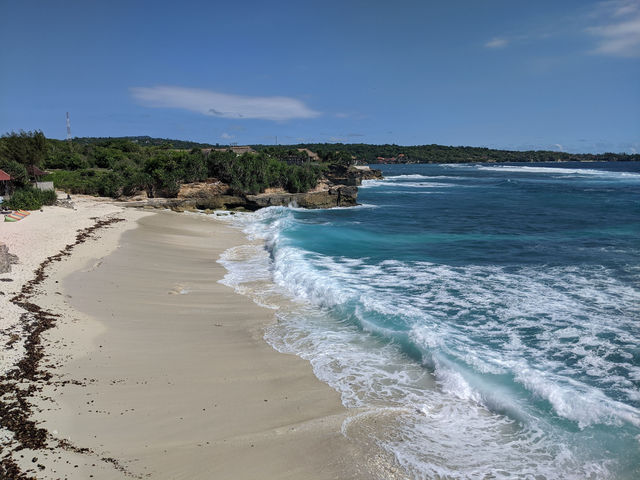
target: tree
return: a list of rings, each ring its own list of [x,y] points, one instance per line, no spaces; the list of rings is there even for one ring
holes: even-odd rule
[[[18,133],[13,132],[3,135],[0,139],[0,157],[15,161],[25,165],[33,165],[40,166],[46,157],[48,146],[44,134],[40,131],[29,132],[21,131]]]
[[[0,168],[10,175],[14,185],[19,188],[25,186],[29,184],[29,176],[26,167],[22,164],[12,159],[0,158]]]

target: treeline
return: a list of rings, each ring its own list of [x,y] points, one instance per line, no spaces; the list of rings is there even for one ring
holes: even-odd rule
[[[146,136],[128,136],[126,137],[77,137],[73,139],[73,143],[77,145],[85,145],[124,142],[130,142],[143,147],[148,146],[171,146],[172,148],[181,149],[204,148],[219,147],[219,144],[212,145],[212,144],[172,139],[157,138]]]
[[[287,163],[267,152],[248,153],[238,156],[230,151],[203,151],[200,147],[187,150],[176,149],[167,143],[157,146],[144,146],[129,139],[122,138],[80,143],[48,139],[40,132],[22,132],[7,134],[0,138],[0,168],[18,180],[15,185],[24,186],[30,182],[25,165],[35,165],[51,172],[49,179],[53,181],[56,188],[69,192],[114,197],[131,196],[144,190],[149,197],[176,197],[182,184],[215,178],[229,185],[232,192],[240,194],[257,194],[268,188],[283,188],[291,193],[303,192],[315,187],[326,166],[316,162],[306,162],[300,165]]]
[[[252,149],[289,163],[302,164],[309,161],[309,155],[302,149],[307,149],[317,154],[321,162],[346,165],[354,162],[372,164],[384,162],[413,163],[463,163],[486,162],[544,162],[567,161],[640,161],[640,155],[619,153],[589,154],[578,154],[545,150],[523,151],[502,150],[477,147],[432,145],[405,146],[390,144],[385,145],[329,143],[314,143],[312,144],[282,145],[252,145]],[[153,147],[183,149],[220,147],[215,145],[177,140],[141,136],[137,137],[102,138],[90,137],[74,139],[73,144],[82,147],[124,144],[131,144],[141,147]]]
[[[331,152],[339,151],[352,156],[360,163],[372,164],[384,162],[411,163],[458,163],[491,162],[544,162],[567,161],[640,161],[640,155],[636,154],[632,155],[620,153],[588,154],[579,154],[551,151],[513,151],[474,147],[445,146],[439,145],[403,146],[392,144],[379,145],[361,144],[328,144],[298,144],[295,148],[307,148],[321,155]]]
[[[39,209],[44,205],[52,205],[58,200],[54,191],[43,191],[33,187],[31,183],[35,179],[32,168],[42,163],[46,157],[48,149],[47,138],[40,132],[21,132],[17,134],[7,135],[0,138],[0,169],[9,174],[12,179],[13,191],[9,200],[3,201],[2,207],[16,210],[20,209],[35,210]]]
[[[266,153],[270,156],[289,162],[294,162],[303,163],[311,160],[308,151],[312,151],[320,162],[331,165],[338,165],[347,167],[355,163],[356,159],[353,155],[346,150],[341,148],[339,144],[334,145],[326,144],[324,148],[308,149],[301,145],[295,146],[280,146],[252,145],[252,148],[257,151]]]

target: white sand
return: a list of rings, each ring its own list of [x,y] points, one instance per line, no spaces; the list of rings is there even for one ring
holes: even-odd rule
[[[0,345],[5,345],[7,334],[17,328],[19,317],[24,311],[11,303],[9,299],[19,292],[23,284],[32,278],[34,272],[45,259],[60,252],[66,245],[74,242],[78,230],[89,227],[96,222],[91,217],[106,217],[115,215],[128,220],[109,227],[116,231],[118,235],[127,229],[135,227],[134,220],[150,214],[139,210],[124,208],[108,199],[98,199],[86,196],[73,196],[74,209],[53,206],[43,207],[42,211],[32,211],[30,215],[17,222],[3,222],[0,216],[0,242],[7,245],[10,253],[18,256],[18,263],[13,265],[10,273],[0,274],[0,278],[11,279],[11,282],[0,282],[0,291],[5,294],[0,296],[0,328],[5,334],[0,334]],[[14,344],[14,349],[0,351],[0,375],[10,368],[23,353],[20,344]],[[110,254],[106,244],[100,255]],[[108,248],[113,249],[117,248],[117,243],[111,243]]]
[[[78,211],[50,207],[14,224],[1,225],[0,237],[21,260],[10,275],[14,282],[0,284],[9,294],[0,297],[4,324],[15,323],[20,312],[8,305],[8,300],[32,274],[41,261],[75,240],[76,230],[94,224],[90,217],[114,214],[127,220],[100,231],[97,237],[77,246],[71,256],[53,265],[33,302],[62,315],[55,328],[46,333],[46,364],[55,364],[56,378],[73,383],[47,385],[35,401],[41,409],[35,416],[55,439],[68,439],[75,447],[92,449],[90,453],[75,453],[57,447],[50,451],[22,451],[13,458],[38,478],[281,479],[402,478],[387,456],[364,441],[343,437],[339,428],[350,413],[342,407],[337,393],[314,377],[306,360],[276,352],[263,340],[263,327],[272,320],[272,313],[217,282],[226,272],[216,261],[223,250],[247,241],[240,233],[210,218],[164,212],[151,214],[96,200],[76,198]],[[36,470],[32,457],[45,468]],[[3,361],[20,354],[19,348]]]

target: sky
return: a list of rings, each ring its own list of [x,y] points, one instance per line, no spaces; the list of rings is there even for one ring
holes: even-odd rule
[[[469,145],[520,150],[545,149],[573,152],[640,152],[640,0],[576,1],[467,0],[415,1],[394,0],[246,1],[0,0],[0,133],[22,130],[42,130],[48,138],[66,138],[65,114],[70,113],[72,136],[149,136],[225,144],[286,144],[319,142]]]

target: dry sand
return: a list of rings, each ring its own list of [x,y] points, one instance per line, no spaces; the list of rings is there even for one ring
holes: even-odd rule
[[[335,391],[314,377],[309,364],[298,357],[277,353],[263,339],[264,326],[273,320],[273,314],[218,282],[226,272],[216,261],[226,248],[248,242],[241,233],[210,217],[163,212],[154,214],[93,202],[102,215],[116,214],[126,220],[99,232],[99,237],[76,246],[71,256],[53,265],[33,302],[61,315],[54,329],[45,332],[45,364],[55,365],[55,377],[37,397],[35,417],[50,434],[50,446],[66,439],[72,447],[33,451],[26,449],[12,455],[19,465],[39,478],[278,479],[320,479],[393,478],[400,476],[387,457],[366,442],[344,436],[339,429],[348,415]],[[16,272],[13,290],[28,278],[28,267],[37,266],[42,255],[54,253],[59,244],[47,246],[39,257],[28,260],[30,249],[18,247],[24,237],[18,234],[7,242],[23,262]],[[28,230],[35,246],[48,231],[45,226]],[[44,220],[51,211],[23,221],[50,221],[54,231],[57,220]]]
[[[10,253],[18,256],[18,263],[13,265],[10,273],[0,274],[0,279],[10,280],[0,283],[0,290],[5,294],[0,296],[0,331],[6,332],[18,325],[19,316],[24,312],[9,301],[33,275],[34,271],[47,258],[60,252],[65,246],[74,242],[78,230],[89,227],[95,223],[95,217],[105,218],[116,216],[129,220],[118,224],[111,229],[117,237],[125,230],[135,227],[135,219],[148,214],[140,210],[126,209],[107,199],[98,200],[93,197],[83,196],[73,196],[75,209],[59,207],[44,207],[42,211],[32,211],[29,216],[15,223],[3,222],[3,216],[0,216],[0,243],[5,243],[9,248]],[[24,353],[18,344],[11,350],[0,350],[0,375],[7,369]],[[106,255],[117,246],[117,241],[104,242],[100,255]]]

